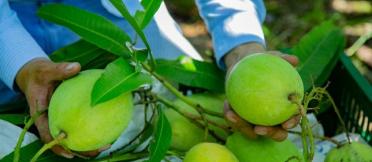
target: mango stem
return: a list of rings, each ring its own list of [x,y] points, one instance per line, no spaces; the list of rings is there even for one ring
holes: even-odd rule
[[[33,157],[30,162],[36,162],[37,159],[47,150],[58,144],[64,139],[68,136],[63,132],[61,132],[55,139],[48,143],[44,144],[44,145]]]

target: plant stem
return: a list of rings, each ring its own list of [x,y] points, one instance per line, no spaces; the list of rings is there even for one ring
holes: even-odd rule
[[[39,116],[45,112],[45,110],[41,111],[37,111],[35,114],[34,113],[31,117],[27,122],[24,127],[18,139],[17,144],[16,144],[13,158],[13,162],[18,162],[20,158],[20,153],[21,145],[24,139],[25,135],[27,131],[33,124]]]
[[[216,116],[223,117],[223,115],[212,111],[209,111],[202,107],[200,104],[196,103],[185,96],[180,92],[172,85],[166,80],[155,72],[153,70],[151,67],[144,63],[143,64],[143,68],[151,74],[157,79],[171,92],[184,102],[192,107],[199,113],[203,120],[205,124],[204,131],[205,129],[205,139],[207,139],[209,130],[207,118],[206,119],[205,113]]]
[[[61,140],[65,139],[67,135],[63,132],[61,132],[55,139],[48,143],[44,144],[44,145],[33,157],[30,162],[36,162],[36,161],[39,157],[40,156],[47,150],[60,143],[61,141]]]
[[[351,143],[351,141],[349,133],[347,129],[346,130],[346,125],[342,118],[338,109],[333,99],[330,94],[326,91],[324,89],[324,92],[323,92],[327,97],[330,101],[335,112],[336,113],[339,120],[341,124],[343,129],[346,134],[348,142],[349,143]]]
[[[224,118],[223,114],[205,109],[200,104],[196,103],[185,96],[180,92],[171,84],[161,76],[152,70],[150,66],[146,64],[142,64],[145,70],[151,74],[165,86],[168,90],[179,98],[184,102],[192,107],[198,111],[198,109],[202,109],[203,112],[216,117]]]
[[[297,96],[296,94],[292,94],[288,97],[291,102],[299,106],[300,114],[302,118],[300,123],[301,129],[302,130],[301,133],[303,149],[303,154],[305,161],[311,162],[313,158],[315,151],[315,146],[311,128],[309,124],[309,122],[307,118],[307,109],[309,105],[311,99],[312,98],[308,96],[312,96],[312,95],[317,92],[313,89],[312,90],[309,94],[304,97],[304,107],[299,100],[300,100]],[[309,147],[310,145],[310,149]]]
[[[354,54],[355,52],[362,47],[363,44],[371,38],[372,38],[372,32],[370,32],[365,35],[360,36],[356,42],[349,48],[346,50],[346,54],[349,56],[355,55]]]
[[[172,102],[161,96],[156,94],[153,94],[155,98],[159,100],[159,102],[161,102],[170,108],[171,108],[187,119],[192,123],[199,127],[199,128],[203,129],[209,125],[203,125],[196,120],[193,119],[195,119],[194,115],[187,112],[183,112],[179,106],[175,104],[172,103]],[[210,130],[208,130],[209,133],[217,139],[221,141],[223,141],[223,139],[224,138],[220,137],[212,131]],[[214,125],[224,130],[228,133],[230,133],[230,130],[227,128],[223,126],[215,124],[217,125]],[[207,118],[207,122],[212,122],[208,120]],[[202,117],[196,117],[200,119]]]

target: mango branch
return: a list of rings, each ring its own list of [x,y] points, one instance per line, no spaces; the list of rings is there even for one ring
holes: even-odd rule
[[[33,157],[30,162],[36,162],[37,159],[47,150],[60,143],[61,141],[62,140],[66,138],[68,136],[63,132],[61,132],[54,140],[46,144],[44,144],[44,145]]]
[[[186,118],[192,123],[198,127],[202,129],[206,129],[204,128],[209,126],[207,125],[203,125],[196,120],[194,119],[199,119],[200,121],[201,117],[200,116],[196,117],[195,116],[195,115],[185,112],[183,112],[179,106],[173,103],[167,99],[159,95],[157,95],[153,93],[154,98],[155,98],[160,102],[164,104]],[[209,124],[216,126],[222,129],[228,133],[231,131],[226,127],[216,123],[207,119],[206,119]],[[220,137],[212,131],[208,129],[208,132],[217,139],[223,141],[223,139],[224,138]]]
[[[199,104],[191,100],[185,96],[180,92],[171,84],[165,79],[161,76],[155,72],[153,70],[149,65],[142,63],[144,69],[151,74],[158,80],[170,91],[184,102],[192,107],[199,112],[200,111],[210,115],[222,118],[224,118],[223,114],[208,110],[209,109],[206,109]],[[201,110],[198,110],[199,109]]]
[[[211,115],[219,115],[219,113],[211,112],[205,109],[199,104],[196,103],[189,99],[180,92],[172,85],[166,80],[155,72],[153,70],[150,66],[144,63],[142,64],[143,68],[151,74],[158,80],[171,92],[184,102],[192,107],[199,113],[203,120],[205,124],[204,131],[205,129],[205,139],[207,139],[208,133],[209,131],[208,122],[206,118],[205,113],[207,113]]]
[[[302,105],[300,100],[297,96],[296,94],[290,94],[288,97],[288,98],[292,103],[296,104],[299,108],[300,113],[301,117],[300,125],[301,127],[301,136],[303,148],[303,154],[305,161],[307,161],[311,162],[313,159],[315,151],[314,137],[313,136],[311,127],[307,118],[307,109],[312,98],[310,97],[309,96],[316,92],[313,90],[312,90],[309,95],[305,95],[304,100],[304,106]]]
[[[345,133],[346,133],[348,143],[351,144],[351,141],[349,133],[347,129],[346,130],[346,125],[343,120],[337,107],[333,99],[330,94],[326,91],[324,90],[323,92],[327,97],[331,103],[333,108],[334,108],[335,113],[336,113],[339,120]]]
[[[20,158],[20,153],[21,145],[24,139],[25,135],[27,131],[34,123],[39,116],[40,118],[40,115],[44,113],[47,110],[42,110],[44,111],[38,111],[32,115],[30,119],[28,120],[23,129],[18,139],[17,144],[16,144],[13,158],[13,162],[18,162]]]

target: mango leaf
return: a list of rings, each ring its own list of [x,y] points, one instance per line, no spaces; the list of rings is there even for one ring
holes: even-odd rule
[[[323,23],[312,30],[302,38],[299,42],[292,50],[293,54],[294,54],[299,58],[300,62],[297,69],[299,72],[304,83],[304,87],[306,91],[310,90],[314,83],[316,85],[322,85],[326,81],[335,65],[337,61],[340,54],[341,54],[340,50],[343,50],[345,40],[341,30],[329,21]]]
[[[224,92],[224,73],[217,68],[214,64],[200,61],[194,60],[189,57],[182,56],[176,60],[169,60],[159,59],[155,62],[157,62],[157,66],[155,72],[164,77],[172,81],[183,84],[188,86],[202,88],[212,91],[217,92]]]
[[[128,154],[126,153],[132,152],[139,147],[149,140],[152,136],[154,132],[154,130],[153,125],[149,124],[148,124],[144,130],[140,132],[139,136],[130,143],[125,146],[120,150],[119,150],[111,154],[115,156],[117,155]]]
[[[84,40],[80,40],[78,41],[73,43],[58,50],[54,52],[50,55],[49,56],[53,61],[58,62],[78,62],[80,63],[82,67],[85,67],[88,63],[101,56],[102,54],[107,53],[106,51]]]
[[[97,58],[96,58],[90,62],[85,66],[81,67],[84,69],[103,69],[110,63],[116,60],[118,57],[117,55],[113,55],[108,53],[105,53],[103,54]]]
[[[25,120],[28,115],[26,114],[0,114],[0,119],[3,120],[4,120],[16,125],[21,125],[25,123]]]
[[[137,15],[141,15],[141,18],[142,21],[140,25],[143,30],[148,24],[151,20],[159,8],[162,2],[162,0],[142,0],[141,3],[142,6],[144,7],[145,11],[142,15],[140,13]]]
[[[157,109],[158,114],[158,118],[157,123],[155,128],[155,132],[153,141],[150,145],[149,147],[150,155],[148,162],[159,162],[165,157],[166,153],[166,152],[170,146],[171,142],[172,132],[170,124],[168,120],[159,106]]]
[[[122,58],[118,58],[118,59],[108,65],[105,69],[105,71],[102,75],[96,82],[93,88],[91,96],[92,96],[92,105],[96,105],[96,104],[104,102],[116,97],[124,93],[127,93],[140,87],[145,84],[148,84],[152,82],[151,76],[147,74],[135,71],[134,67],[126,60]]]
[[[150,45],[149,45],[146,37],[142,30],[144,28],[141,28],[139,24],[137,22],[135,18],[131,16],[127,8],[123,2],[122,0],[110,0],[110,1],[116,8],[121,14],[129,23],[133,28],[142,40],[144,43],[147,49],[147,53],[148,51],[150,54],[150,58],[153,64],[154,60],[153,55],[152,56]]]
[[[31,160],[31,159],[36,153],[43,145],[43,144],[40,140],[36,140],[38,141],[33,142],[28,145],[21,148],[21,151],[20,162],[26,162]],[[38,162],[67,162],[65,161],[74,162],[82,162],[87,161],[76,157],[72,159],[67,159],[59,156],[55,154],[51,151],[46,151],[45,153],[41,155],[37,161]],[[14,154],[12,153],[0,160],[2,162],[13,162],[13,158]]]
[[[110,21],[103,17],[80,9],[76,7],[66,5],[58,4],[48,4],[50,5],[45,5],[39,8],[37,15],[47,20],[66,27],[73,31],[79,35],[85,40],[99,47],[119,56],[130,57],[129,51],[125,45],[125,42],[130,42],[130,37],[126,34],[117,26]]]

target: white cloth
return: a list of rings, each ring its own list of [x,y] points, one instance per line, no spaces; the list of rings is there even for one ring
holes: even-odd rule
[[[1,127],[0,136],[0,159],[1,159],[13,151],[17,143],[18,139],[19,136],[23,129],[11,123],[4,120],[0,120],[0,129]],[[23,146],[22,147],[31,143],[37,140],[37,138],[34,134],[30,133],[26,133],[24,140],[21,146]]]

